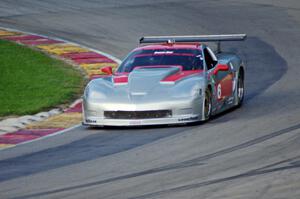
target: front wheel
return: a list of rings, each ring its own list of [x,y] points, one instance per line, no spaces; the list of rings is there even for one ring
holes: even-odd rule
[[[209,120],[211,115],[212,109],[212,101],[211,92],[208,88],[205,92],[204,105],[203,107],[204,111],[203,110],[204,117],[204,121],[205,121]]]

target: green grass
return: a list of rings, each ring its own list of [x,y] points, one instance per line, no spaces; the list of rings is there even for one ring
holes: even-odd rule
[[[0,40],[0,117],[6,116],[17,115],[32,114],[52,108],[58,105],[67,103],[78,97],[82,90],[84,82],[80,72],[76,70],[71,66],[66,64],[62,61],[51,58],[43,53],[31,49],[11,42]]]

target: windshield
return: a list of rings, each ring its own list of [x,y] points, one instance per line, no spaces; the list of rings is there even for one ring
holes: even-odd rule
[[[200,49],[159,49],[155,50],[140,50],[132,52],[122,63],[118,68],[117,72],[131,72],[135,67],[152,66],[182,66],[183,70],[203,70],[203,62],[202,53]]]

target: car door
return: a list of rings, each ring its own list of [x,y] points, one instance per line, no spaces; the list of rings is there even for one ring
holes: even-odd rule
[[[207,69],[211,74],[211,78],[212,78],[215,85],[215,92],[217,96],[217,100],[219,101],[223,101],[228,98],[232,96],[233,87],[233,83],[234,73],[233,73],[231,65],[227,64],[219,64],[216,57],[210,48],[206,47],[204,50],[205,64],[206,62]]]
[[[219,98],[222,100],[226,99],[232,96],[233,90],[233,84],[234,74],[229,64],[222,64],[224,68],[228,68],[228,70],[218,70],[218,72],[216,74],[216,78],[218,82],[218,86],[220,87],[222,87],[218,89],[221,90],[221,94],[219,94]],[[216,66],[219,67],[220,65]]]

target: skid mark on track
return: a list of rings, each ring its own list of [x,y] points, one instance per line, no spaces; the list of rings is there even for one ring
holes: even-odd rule
[[[257,138],[243,143],[238,145],[221,150],[214,153],[209,154],[185,161],[161,167],[151,169],[126,175],[106,179],[88,183],[79,185],[62,188],[39,193],[27,195],[22,196],[21,198],[28,198],[42,196],[51,194],[55,194],[61,192],[96,186],[103,184],[110,183],[131,178],[154,174],[167,171],[178,169],[182,169],[190,167],[195,167],[203,165],[203,161],[218,157],[235,151],[244,149],[251,146],[258,144],[276,137],[289,133],[299,133],[299,131],[294,131],[300,129],[300,124],[298,124],[293,126],[277,131],[271,133]],[[219,183],[240,178],[247,177],[289,169],[298,168],[300,167],[300,163],[296,159],[300,158],[300,156],[294,158],[281,161],[256,169],[237,175],[232,176],[224,178],[203,182],[177,187],[170,189],[156,192],[132,198],[133,199],[148,198],[165,194],[171,193],[178,191],[182,191],[200,187],[217,183]],[[280,165],[284,163],[288,163],[290,165],[273,168],[270,168]]]
[[[247,40],[241,44],[232,42],[232,44],[228,47],[224,45],[224,51],[232,52],[236,53],[240,55],[246,67],[245,82],[246,89],[245,98],[246,100],[250,100],[256,96],[263,92],[276,82],[282,78],[286,73],[288,69],[287,63],[285,59],[275,50],[273,46],[258,38],[260,37],[248,36]],[[265,66],[272,66],[272,73],[269,68]],[[259,75],[259,78],[257,78],[258,74],[265,74],[263,75]]]
[[[47,171],[51,169],[56,169],[65,166],[84,162],[124,151],[129,150],[142,145],[182,132],[182,128],[176,127],[178,128],[161,128],[160,131],[153,131],[150,129],[129,129],[127,130],[123,129],[122,131],[111,129],[109,133],[101,131],[76,141],[60,146],[29,154],[0,161],[0,171],[1,169],[0,182],[1,182],[24,176],[25,176]],[[31,129],[26,132],[33,136],[38,134],[32,134],[32,131],[39,131],[35,129]],[[35,164],[26,164],[31,162],[35,162]],[[190,128],[184,127],[185,131]]]
[[[172,193],[172,194],[177,192],[189,190],[199,188],[205,186],[216,184],[229,181],[236,180],[236,179],[249,177],[266,174],[281,171],[292,169],[300,168],[300,164],[293,164],[293,161],[300,158],[300,156],[296,156],[296,157],[277,162],[260,168],[248,171],[241,174],[230,176],[228,177],[211,180],[197,183],[181,186],[169,189],[151,193],[129,198],[130,199],[139,199],[154,198],[152,197],[158,198],[159,196],[167,194]],[[286,164],[287,165],[282,165],[282,164]]]

